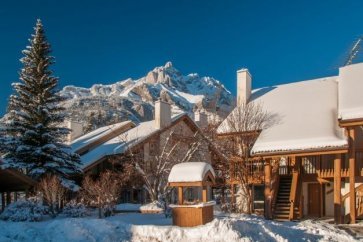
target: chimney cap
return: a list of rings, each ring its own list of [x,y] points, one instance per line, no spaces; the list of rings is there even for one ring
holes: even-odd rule
[[[162,102],[160,103],[165,103],[170,105],[170,103],[168,101],[164,100],[163,100],[160,98],[158,98],[155,102],[155,103]]]
[[[248,69],[249,68],[242,68],[238,70],[237,69],[237,73],[247,72],[250,76],[252,76]]]

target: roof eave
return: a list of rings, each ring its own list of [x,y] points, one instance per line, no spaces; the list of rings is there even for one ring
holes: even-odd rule
[[[349,146],[346,145],[337,147],[329,148],[316,148],[299,150],[295,149],[296,150],[277,151],[269,152],[263,152],[255,153],[250,156],[255,157],[261,157],[268,158],[282,156],[305,156],[316,155],[335,154],[339,154],[348,153],[348,147]]]
[[[362,126],[363,126],[363,118],[356,118],[354,119],[338,119],[339,125],[339,127],[343,128],[347,127]]]
[[[91,162],[81,169],[85,172],[89,170],[108,158],[114,155],[120,155],[124,154],[127,150],[134,149],[139,145],[143,144],[144,142],[148,141],[151,136],[157,135],[166,130],[172,127],[180,121],[183,120],[190,124],[194,127],[195,131],[200,130],[193,120],[189,117],[187,113],[183,113],[172,121],[171,124],[164,128],[157,130],[153,132],[148,136],[141,139],[137,140],[137,142],[132,143],[131,146],[126,149],[122,152],[115,154],[109,154],[104,156],[99,159],[92,162]],[[138,126],[134,127],[135,128]]]

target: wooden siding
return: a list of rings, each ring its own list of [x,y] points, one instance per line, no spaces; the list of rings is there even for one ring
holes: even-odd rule
[[[204,207],[198,207],[200,208],[192,207],[175,207],[172,209],[173,225],[179,226],[182,227],[191,227],[205,224],[213,220],[213,206],[206,206]]]

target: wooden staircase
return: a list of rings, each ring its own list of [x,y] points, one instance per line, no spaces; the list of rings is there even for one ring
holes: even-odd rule
[[[274,213],[273,218],[278,221],[289,221],[290,219],[290,209],[291,205],[290,200],[290,194],[292,186],[292,176],[290,175],[286,175],[284,176],[280,176],[279,188],[278,191],[275,204],[274,205]],[[294,207],[294,212],[295,214],[299,213],[298,208]]]

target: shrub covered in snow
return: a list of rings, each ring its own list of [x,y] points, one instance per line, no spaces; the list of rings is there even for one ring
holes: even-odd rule
[[[140,207],[140,211],[143,213],[162,213],[164,210],[164,206],[161,202],[157,201],[154,201],[148,204],[145,204]]]
[[[72,200],[63,208],[62,215],[67,216],[65,217],[70,217],[74,218],[81,217],[89,216],[90,213],[89,212],[85,205],[81,203],[77,203],[76,201]]]
[[[34,198],[22,199],[12,203],[7,207],[5,209],[0,215],[0,219],[4,220],[15,221],[13,222],[26,221],[38,221],[42,220],[43,216],[44,215],[48,213],[48,207],[43,205],[42,204],[37,198],[33,197]]]

